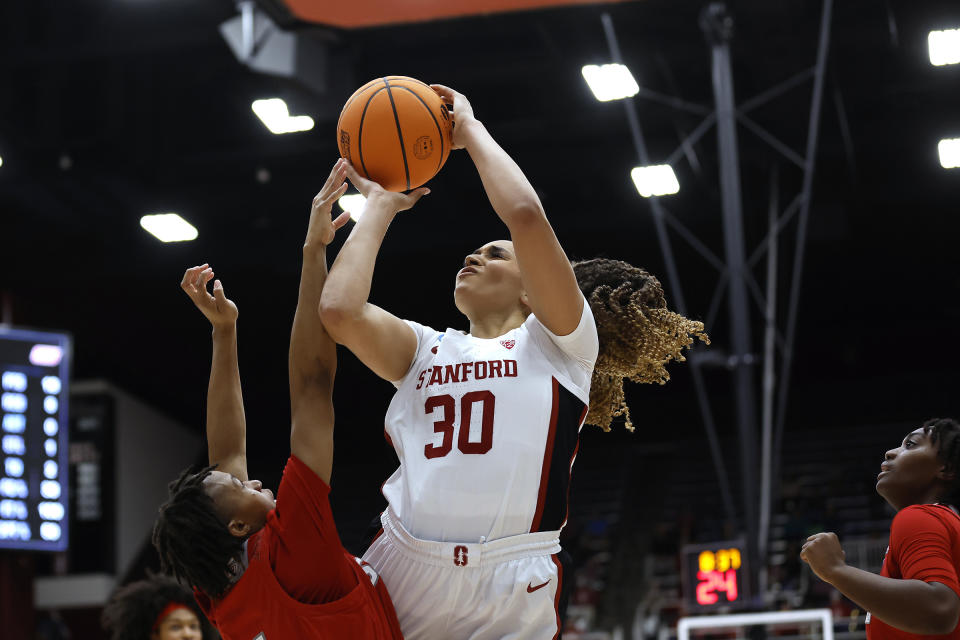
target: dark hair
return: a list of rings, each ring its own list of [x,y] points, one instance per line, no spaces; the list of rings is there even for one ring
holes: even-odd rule
[[[924,434],[928,436],[937,450],[938,458],[944,464],[946,472],[953,473],[953,477],[945,495],[941,496],[940,499],[950,504],[956,505],[960,504],[960,423],[952,419],[946,418],[929,419],[922,427]]]
[[[218,514],[214,503],[203,487],[203,482],[217,465],[212,465],[195,472],[185,469],[179,477],[169,485],[170,499],[160,507],[153,531],[152,542],[159,553],[163,570],[180,580],[214,598],[222,597],[235,579],[235,567],[241,558],[244,539],[233,535]]]
[[[635,382],[664,384],[670,377],[665,365],[671,360],[684,361],[683,351],[697,339],[710,344],[703,323],[691,320],[668,309],[662,286],[657,279],[646,271],[622,261],[599,258],[572,263],[579,287],[589,303],[597,325],[600,348],[591,383],[590,404],[586,422],[608,430],[614,417],[624,416],[626,429],[633,430],[629,409],[624,401],[623,382],[626,378]]]
[[[148,574],[147,579],[127,584],[116,591],[104,608],[101,618],[102,627],[110,633],[111,640],[145,640],[150,637],[159,616],[170,602],[181,604],[195,614],[200,622],[202,637],[206,640],[211,640],[216,637],[211,626],[204,616],[190,591],[174,580],[165,576]]]

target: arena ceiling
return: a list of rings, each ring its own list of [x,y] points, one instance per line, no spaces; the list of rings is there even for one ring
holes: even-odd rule
[[[238,62],[217,28],[238,13],[230,1],[41,0],[0,5],[0,272],[4,317],[18,325],[71,331],[75,341],[75,378],[106,377],[195,428],[200,428],[209,352],[207,327],[177,286],[185,266],[209,261],[240,308],[241,360],[251,419],[283,428],[288,420],[285,357],[297,286],[299,250],[310,200],[336,156],[334,122],[351,89],[379,75],[402,74],[453,86],[471,98],[477,114],[528,173],[571,257],[602,255],[630,260],[663,275],[664,265],[646,202],[637,196],[628,176],[636,161],[622,104],[596,102],[579,75],[582,64],[609,62],[599,14],[610,12],[626,62],[644,88],[708,106],[712,103],[709,50],[697,20],[702,3],[661,0],[529,10],[392,26],[347,29],[302,22],[277,1],[258,4],[277,24],[320,48],[319,78],[308,83],[256,73]],[[960,321],[960,260],[957,253],[960,171],[940,168],[935,147],[940,138],[960,137],[960,65],[934,68],[925,57],[928,30],[960,26],[960,6],[950,1],[836,3],[799,323],[791,428],[956,414],[957,326]],[[456,265],[479,241],[503,235],[465,154],[452,156],[425,202],[396,221],[383,250],[372,297],[399,314],[440,326],[461,326],[450,297]],[[820,3],[799,0],[729,2],[737,24],[733,50],[737,97],[745,99],[813,64]],[[663,200],[669,210],[715,252],[722,253],[715,133],[711,131],[676,168],[682,191]],[[765,234],[771,166],[779,164],[783,202],[799,185],[799,172],[743,128],[739,130],[748,246]],[[339,419],[358,423],[355,433],[375,433],[390,389],[343,355],[338,395]],[[667,425],[693,437],[701,431],[688,378],[680,366],[669,387],[633,392],[650,425]],[[809,83],[756,111],[756,120],[797,151],[803,151],[810,98]],[[700,119],[645,99],[636,104],[654,158],[666,156]],[[679,238],[674,237],[688,308],[698,318],[706,314],[718,274]],[[317,124],[311,132],[274,137],[250,111],[253,98],[283,96],[294,112],[312,114]],[[139,228],[141,214],[176,210],[200,230],[195,242],[163,245]],[[729,432],[728,376],[719,370],[710,374],[722,429]],[[286,439],[250,430],[263,456],[275,460]],[[727,344],[725,313],[711,329],[717,350]],[[792,253],[784,245],[780,279],[786,285]]]

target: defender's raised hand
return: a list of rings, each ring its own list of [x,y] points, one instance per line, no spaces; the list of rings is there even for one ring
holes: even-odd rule
[[[187,269],[180,286],[214,327],[229,326],[235,324],[238,314],[237,306],[225,296],[220,280],[215,280],[212,295],[207,291],[207,285],[214,277],[214,273],[207,263]]]
[[[315,242],[325,246],[332,241],[337,230],[347,223],[350,217],[348,212],[344,212],[335,219],[331,218],[333,205],[347,190],[346,178],[347,164],[345,160],[341,158],[336,162],[320,192],[313,199],[306,240],[307,244]]]

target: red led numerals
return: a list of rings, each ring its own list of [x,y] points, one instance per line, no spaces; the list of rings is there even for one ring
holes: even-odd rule
[[[719,599],[718,592],[724,593],[727,602],[735,602],[738,597],[737,574],[736,570],[730,569],[725,572],[715,570],[709,571],[699,571],[697,575],[699,582],[696,589],[696,598],[699,605],[711,605],[717,603]]]

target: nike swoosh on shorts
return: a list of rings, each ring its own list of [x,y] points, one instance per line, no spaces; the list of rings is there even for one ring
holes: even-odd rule
[[[528,593],[532,593],[541,588],[549,584],[550,580],[547,581],[535,587],[533,587],[531,583],[528,583],[527,591]]]

